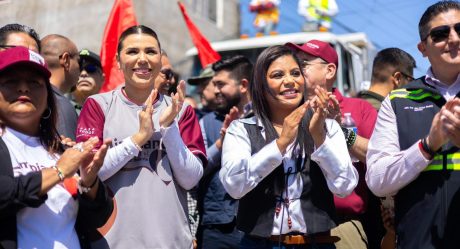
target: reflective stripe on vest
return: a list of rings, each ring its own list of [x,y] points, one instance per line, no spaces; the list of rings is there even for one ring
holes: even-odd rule
[[[404,98],[414,100],[422,100],[422,99],[430,97],[436,100],[440,99],[443,96],[427,91],[423,89],[412,90],[402,89],[395,89],[397,90],[393,90],[390,94],[390,100],[392,100],[396,98]]]
[[[448,170],[452,170],[457,171],[455,170],[460,170],[460,152],[455,152],[457,153],[447,154],[447,162],[446,169]],[[443,169],[443,155],[436,155],[431,162],[424,170],[425,171],[439,171]]]

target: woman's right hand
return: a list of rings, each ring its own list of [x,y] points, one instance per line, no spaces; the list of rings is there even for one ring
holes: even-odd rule
[[[158,89],[153,89],[150,95],[144,104],[144,108],[140,111],[139,116],[139,131],[131,137],[134,143],[140,146],[144,145],[152,136],[154,132],[154,127],[152,119],[152,117],[154,110],[153,106],[153,102],[157,97],[158,93]]]
[[[298,107],[292,112],[284,119],[282,131],[279,138],[276,141],[279,149],[283,155],[286,150],[287,146],[293,142],[297,135],[299,125],[307,110],[310,105],[310,101],[306,101],[305,103]]]
[[[87,161],[91,161],[94,154],[92,151],[99,141],[98,137],[92,137],[85,142],[77,144],[76,145],[65,150],[58,161],[56,165],[60,171],[61,171],[65,178],[73,177],[80,166]]]

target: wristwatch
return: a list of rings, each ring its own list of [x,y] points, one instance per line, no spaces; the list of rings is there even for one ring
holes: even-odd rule
[[[81,177],[80,180],[78,182],[78,190],[80,194],[88,193],[96,184],[98,180],[97,176],[96,178],[92,184],[88,187],[82,185]]]
[[[355,132],[351,130],[341,126],[342,131],[343,131],[346,143],[348,148],[352,147],[356,141],[356,134]]]

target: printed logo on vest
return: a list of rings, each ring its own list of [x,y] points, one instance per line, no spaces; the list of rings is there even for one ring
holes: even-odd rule
[[[434,105],[432,104],[424,106],[418,106],[416,107],[412,106],[408,106],[404,107],[404,110],[411,110],[415,112],[417,112],[424,111],[424,110],[429,108],[430,109],[434,108]]]
[[[95,128],[79,128],[79,132],[78,132],[79,134],[90,135],[94,135],[95,133]]]

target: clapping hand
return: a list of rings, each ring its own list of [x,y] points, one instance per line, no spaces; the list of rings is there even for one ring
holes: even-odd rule
[[[138,146],[140,147],[146,143],[153,135],[154,131],[154,127],[152,117],[154,110],[153,106],[153,102],[157,97],[158,93],[158,89],[152,89],[151,93],[145,102],[143,108],[139,113],[139,131],[131,137],[132,141]]]
[[[329,98],[329,102],[327,106],[329,114],[328,114],[327,118],[334,119],[340,124],[341,124],[342,120],[342,116],[338,99],[336,97],[332,92],[327,92],[327,94]]]
[[[184,102],[185,96],[185,81],[181,80],[178,85],[177,88],[177,93],[171,93],[172,105],[169,106],[165,109],[161,115],[160,120],[159,122],[161,127],[169,127],[182,108]]]
[[[221,150],[226,131],[230,124],[233,120],[238,119],[239,115],[238,108],[234,106],[230,109],[229,113],[225,115],[225,118],[222,125],[220,132],[220,138],[215,142],[216,146],[219,150]]]
[[[441,117],[440,117],[442,125],[443,130],[447,133],[449,139],[455,146],[460,147],[460,98],[454,98],[446,103],[444,107],[441,110]]]
[[[97,175],[99,171],[103,164],[105,156],[109,147],[111,143],[111,139],[105,139],[101,147],[94,153],[94,156],[82,164],[80,166],[80,175],[81,181],[84,186],[90,186],[96,181]]]
[[[312,100],[311,106],[314,112],[310,121],[309,131],[314,141],[316,147],[319,147],[324,142],[326,133],[325,126],[325,120],[330,114],[328,107],[329,102],[330,98],[326,90],[318,86],[314,89],[316,96]]]
[[[67,147],[71,147],[75,145],[76,143],[76,142],[72,140],[72,139],[63,135],[60,135],[61,141],[62,144]]]
[[[282,130],[280,135],[276,142],[281,152],[284,153],[288,145],[292,143],[297,135],[299,125],[306,112],[310,105],[309,101],[305,102],[305,103],[298,107],[285,118],[283,124]]]
[[[92,137],[85,142],[77,144],[65,150],[56,164],[59,169],[62,173],[64,178],[68,178],[73,177],[81,165],[92,160],[93,156],[92,150],[97,144],[99,140],[97,137]]]

